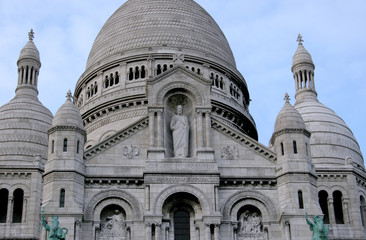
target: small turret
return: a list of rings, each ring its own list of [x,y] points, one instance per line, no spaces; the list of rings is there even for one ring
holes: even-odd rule
[[[29,40],[23,48],[20,53],[19,58],[17,62],[18,68],[18,84],[16,90],[16,95],[24,94],[37,97],[38,93],[38,88],[37,90],[39,70],[41,66],[40,55],[39,57],[39,52],[33,41],[34,37],[34,33],[32,28],[28,34],[29,36]]]
[[[304,47],[302,43],[303,41],[301,34],[299,34],[297,40],[299,42],[298,47],[293,57],[292,66],[291,70],[292,70],[295,83],[296,93],[295,97],[297,102],[305,98],[317,98],[317,93],[315,89],[314,74],[315,66],[309,53]]]

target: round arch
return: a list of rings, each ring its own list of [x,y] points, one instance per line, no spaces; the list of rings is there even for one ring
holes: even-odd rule
[[[213,210],[209,200],[203,192],[197,188],[193,186],[187,185],[176,185],[169,187],[162,191],[158,196],[155,203],[154,207],[154,211],[155,215],[161,215],[162,213],[163,206],[167,198],[172,195],[176,193],[187,193],[192,195],[196,197],[201,205],[203,212],[204,215],[209,215],[211,214]]]
[[[161,88],[161,90],[157,93],[156,100],[156,104],[161,106],[164,104],[164,100],[166,96],[171,90],[176,89],[182,89],[188,93],[193,97],[195,101],[197,106],[203,106],[204,104],[204,99],[200,92],[192,85],[188,83],[184,82],[170,82]]]
[[[258,192],[254,191],[242,191],[235,193],[228,197],[222,208],[222,212],[223,220],[235,220],[231,218],[236,215],[240,208],[246,205],[252,205],[258,208],[262,212],[263,216],[265,215],[264,221],[269,221],[278,219],[278,211],[276,206],[269,197]]]
[[[143,214],[141,205],[135,197],[129,193],[125,191],[119,190],[106,190],[98,193],[90,200],[85,209],[85,220],[93,220],[97,215],[99,210],[99,214],[105,206],[112,204],[119,204],[125,207],[126,214],[131,218],[135,220],[142,220]]]

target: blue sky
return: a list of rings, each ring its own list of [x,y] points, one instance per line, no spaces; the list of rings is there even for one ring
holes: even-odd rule
[[[246,79],[251,97],[250,111],[256,121],[260,142],[267,146],[272,133],[276,116],[284,104],[283,97],[288,91],[293,105],[295,89],[291,69],[292,57],[297,47],[296,39],[299,32],[303,35],[305,49],[309,50],[315,64],[315,84],[319,100],[342,117],[353,132],[360,145],[362,153],[366,155],[366,109],[365,105],[366,101],[366,0],[310,0],[304,1],[294,0],[197,0],[215,19],[228,39],[235,57],[238,69]],[[39,79],[39,100],[54,113],[63,103],[68,89],[73,90],[78,79],[85,69],[86,60],[96,35],[110,15],[126,1],[108,0],[80,0],[76,1],[66,0],[0,0],[0,106],[13,99],[17,81],[17,68],[16,63],[20,51],[28,40],[27,34],[31,27],[35,32],[35,43],[40,52],[42,64]]]

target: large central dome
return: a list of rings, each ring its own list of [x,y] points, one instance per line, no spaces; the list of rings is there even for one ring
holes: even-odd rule
[[[131,50],[154,47],[189,49],[217,58],[225,62],[231,67],[235,67],[235,61],[229,45],[223,33],[212,17],[200,6],[192,0],[130,0],[121,6],[109,19],[105,24],[99,33],[92,47],[87,63],[87,69],[97,63],[102,63],[114,56]]]

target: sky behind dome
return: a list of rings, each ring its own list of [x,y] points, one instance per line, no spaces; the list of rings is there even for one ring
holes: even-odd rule
[[[290,95],[291,103],[294,104],[295,86],[291,70],[292,57],[296,50],[298,33],[303,34],[304,46],[312,56],[315,67],[315,84],[319,101],[336,112],[347,124],[353,132],[360,145],[362,153],[366,155],[366,106],[366,46],[364,42],[366,38],[366,1],[362,0],[261,0],[196,0],[215,19],[228,39],[237,63],[237,67],[246,80],[251,98],[250,112],[256,122],[260,142],[267,146],[273,131],[276,117],[284,103],[283,99],[286,92]],[[77,81],[85,69],[87,58],[94,40],[109,16],[126,1],[108,0],[55,0],[51,1],[41,0],[0,0],[0,69],[1,75],[0,106],[13,99],[17,81],[17,61],[20,51],[27,42],[29,29],[34,28],[35,36],[34,41],[40,53],[42,65],[40,71],[38,88],[40,101],[55,114],[57,110],[64,102],[67,89],[73,90]]]

